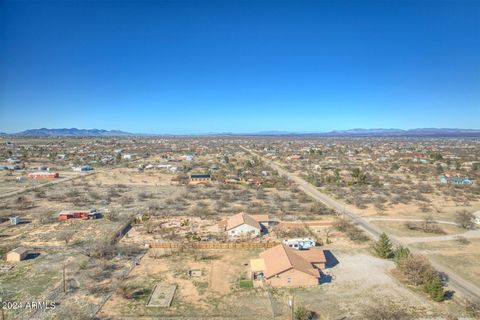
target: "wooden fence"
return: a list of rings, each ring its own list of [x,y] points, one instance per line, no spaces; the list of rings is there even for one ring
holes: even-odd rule
[[[153,243],[149,244],[150,248],[159,249],[222,249],[259,249],[257,248],[267,249],[275,246],[281,243],[279,242],[275,242],[241,242],[237,243],[211,242],[197,242],[183,243],[173,242]]]

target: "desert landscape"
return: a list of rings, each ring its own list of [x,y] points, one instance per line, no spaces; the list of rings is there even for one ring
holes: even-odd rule
[[[476,303],[470,291],[463,291],[443,277],[444,293],[441,303],[433,301],[405,276],[394,259],[382,259],[375,250],[378,236],[345,214],[350,210],[395,241],[404,244],[414,253],[432,260],[432,270],[437,263],[475,286],[480,285],[476,266],[479,235],[472,213],[480,210],[479,186],[442,184],[438,167],[447,160],[434,160],[428,155],[429,163],[416,163],[416,153],[429,152],[447,158],[458,157],[443,170],[478,180],[478,142],[468,140],[452,145],[445,151],[443,140],[425,142],[429,148],[415,149],[408,142],[364,141],[370,147],[368,155],[355,151],[356,140],[309,140],[292,142],[280,139],[208,138],[156,139],[65,139],[48,152],[41,152],[48,140],[38,138],[20,138],[1,141],[4,160],[18,159],[19,169],[2,171],[2,178],[9,187],[2,194],[1,252],[5,260],[0,275],[3,301],[49,301],[56,307],[49,310],[10,309],[6,315],[16,318],[86,318],[113,319],[127,317],[193,317],[199,314],[212,318],[263,318],[290,319],[292,308],[326,319],[342,317],[361,318],[378,310],[377,300],[382,298],[384,310],[414,317],[433,317],[462,314],[468,316],[475,312],[465,306]],[[317,286],[280,287],[252,279],[252,263],[264,251],[290,239],[313,239],[317,248],[328,254]],[[236,216],[263,221],[257,236],[249,232],[233,236],[228,231]],[[340,209],[318,199],[299,180],[341,203]],[[18,262],[8,262],[7,254],[17,248],[28,249],[28,257]],[[29,178],[28,174],[40,169],[44,172],[60,172],[59,178],[51,179]],[[279,171],[277,166],[299,177],[297,181]],[[73,171],[79,166],[90,166],[87,172]],[[94,218],[74,215],[94,211]],[[337,158],[334,171],[330,170],[332,157]]]

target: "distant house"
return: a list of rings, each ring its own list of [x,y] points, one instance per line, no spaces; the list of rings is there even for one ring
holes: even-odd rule
[[[58,214],[58,218],[61,220],[78,219],[97,219],[102,217],[101,213],[97,212],[96,208],[91,210],[89,211],[79,210],[67,211],[63,211]]]
[[[212,179],[210,174],[191,174],[190,177],[190,182],[195,183],[199,183],[211,181]]]
[[[188,155],[184,155],[180,157],[180,160],[191,161],[193,160],[193,155],[192,155],[186,154]]]
[[[473,213],[473,220],[476,224],[480,225],[480,211],[476,211],[478,212]]]
[[[20,166],[15,164],[13,165],[4,165],[0,166],[0,170],[16,170],[20,169]]]
[[[10,251],[6,254],[6,261],[9,262],[19,262],[25,259],[28,255],[28,249],[27,249],[23,247],[19,247]]]
[[[251,215],[244,213],[240,213],[231,217],[226,220],[225,229],[229,236],[239,236],[244,235],[259,236],[264,229],[268,225],[269,221],[268,215]]]
[[[262,281],[273,287],[306,286],[314,286],[320,284],[321,270],[325,268],[326,258],[323,250],[318,249],[302,250],[301,251],[290,248],[284,244],[280,244],[261,253],[259,259],[252,259],[250,262],[252,279]]]
[[[86,172],[94,170],[91,166],[87,165],[83,165],[85,166],[76,167],[72,167],[73,171],[78,172]]]
[[[444,175],[440,175],[439,178],[440,183],[444,184],[463,185],[471,185],[475,183],[475,181],[466,177],[452,176]]]
[[[56,173],[44,171],[38,171],[40,172],[36,172],[30,173],[28,174],[28,178],[33,179],[54,179],[59,178],[59,173]]]
[[[287,157],[287,160],[299,160],[303,159],[303,156],[302,155],[294,154],[296,155],[291,155]]]
[[[88,218],[89,212],[87,211],[63,211],[58,214],[58,218],[61,220],[78,219],[84,219]]]

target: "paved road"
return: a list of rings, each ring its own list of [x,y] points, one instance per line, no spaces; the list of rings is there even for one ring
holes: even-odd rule
[[[318,190],[318,189],[295,174],[287,171],[274,162],[243,146],[240,146],[241,149],[262,159],[273,169],[279,172],[278,173],[287,177],[291,180],[298,184],[299,188],[309,195],[313,198],[323,203],[327,206],[336,210],[336,211],[352,221],[359,227],[364,230],[374,239],[378,239],[379,235],[384,231],[372,224],[352,210],[345,208],[345,205]],[[458,275],[450,269],[438,263],[429,257],[433,267],[438,271],[448,275],[448,286],[461,294],[466,298],[474,297],[480,300],[480,288],[479,288]],[[389,237],[394,244],[399,245],[406,246],[407,244],[399,238],[390,234]],[[409,249],[413,252],[420,252],[420,251],[410,248]]]

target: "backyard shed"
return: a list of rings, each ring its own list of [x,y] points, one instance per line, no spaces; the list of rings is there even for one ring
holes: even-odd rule
[[[12,250],[7,253],[6,257],[6,261],[9,262],[18,262],[25,259],[27,257],[28,253],[28,249],[23,247],[19,247],[17,248]]]

